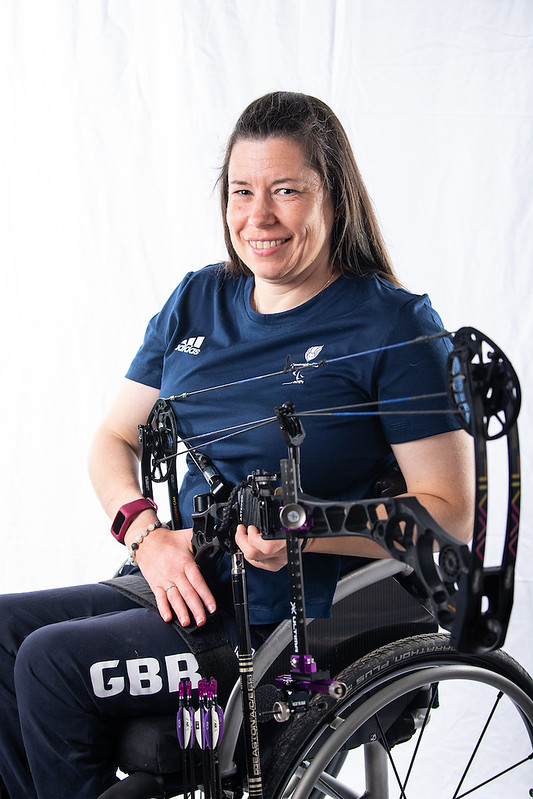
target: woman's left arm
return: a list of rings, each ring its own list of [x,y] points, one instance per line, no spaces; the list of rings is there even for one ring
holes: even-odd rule
[[[408,487],[405,496],[415,496],[441,526],[462,542],[468,542],[472,536],[474,513],[474,494],[475,488],[473,439],[463,430],[456,430],[391,446]],[[257,566],[270,570],[278,570],[286,561],[283,541],[264,541],[256,529],[251,527],[247,530],[241,525],[235,539],[247,558]],[[383,548],[373,541],[358,536],[344,537],[310,538],[306,547],[306,552],[339,554],[378,558],[388,557]]]
[[[474,519],[475,476],[474,469],[474,446],[472,437],[464,430],[457,430],[392,446],[395,455],[405,480],[407,488],[406,495],[414,495],[440,525],[448,532],[464,543],[468,543],[472,535]]]

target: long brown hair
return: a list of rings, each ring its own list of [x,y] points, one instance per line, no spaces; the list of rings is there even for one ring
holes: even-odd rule
[[[226,267],[231,274],[250,274],[249,270],[238,256],[232,245],[226,215],[229,194],[228,183],[229,163],[233,147],[238,140],[261,140],[271,137],[293,139],[302,147],[309,166],[319,174],[334,203],[335,216],[332,234],[332,262],[345,276],[376,273],[395,284],[399,284],[387,252],[371,201],[356,163],[351,146],[345,131],[335,114],[325,103],[314,97],[300,93],[278,91],[267,94],[251,103],[239,117],[227,143],[224,161],[219,177],[224,235],[229,257]]]

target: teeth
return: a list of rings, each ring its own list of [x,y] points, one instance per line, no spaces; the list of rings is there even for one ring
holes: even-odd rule
[[[254,240],[250,240],[249,243],[253,248],[258,249],[266,249],[281,245],[286,239],[280,239],[278,240],[264,241]]]

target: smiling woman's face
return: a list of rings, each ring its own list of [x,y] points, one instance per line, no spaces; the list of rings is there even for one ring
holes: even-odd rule
[[[284,138],[268,138],[260,140],[238,140],[233,147],[229,163],[227,221],[233,246],[237,254],[255,276],[256,281],[285,286],[300,285],[308,276],[316,280],[326,280],[332,272],[331,255],[331,234],[334,218],[333,204],[317,172],[307,165],[303,150],[295,140]]]

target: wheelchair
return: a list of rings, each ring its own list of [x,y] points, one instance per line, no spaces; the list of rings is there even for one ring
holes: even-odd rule
[[[309,644],[319,660],[348,687],[342,699],[316,694],[306,713],[282,723],[267,717],[259,724],[264,796],[270,799],[323,799],[379,799],[427,797],[460,797],[472,791],[475,797],[528,796],[533,783],[533,680],[512,658],[500,650],[480,655],[461,654],[450,645],[449,636],[438,631],[434,617],[421,597],[409,567],[395,561],[375,561],[345,576],[338,584],[331,618],[309,620]],[[174,715],[126,721],[118,730],[115,758],[120,771],[132,775],[103,793],[99,799],[163,799],[208,796],[200,782],[195,794],[185,794]],[[246,796],[246,765],[242,748],[242,706],[238,681],[227,702],[219,759],[224,797]],[[289,620],[282,622],[254,655],[254,677],[259,706],[273,704],[273,678],[286,664],[291,648],[292,631]],[[454,757],[443,758],[438,754],[450,739],[456,741]],[[493,771],[485,773],[488,751]],[[475,758],[485,765],[480,774]]]
[[[240,488],[246,499],[239,501],[240,522],[257,524],[264,538],[286,537],[291,595],[291,618],[280,624],[252,657],[244,641],[240,675],[223,710],[223,734],[215,747],[209,745],[193,755],[177,744],[176,715],[126,721],[115,732],[115,763],[126,776],[97,799],[324,799],[418,799],[430,795],[445,799],[465,797],[533,796],[533,680],[521,666],[501,649],[511,611],[518,525],[517,490],[519,467],[516,421],[520,401],[517,377],[502,352],[470,327],[457,334],[450,364],[452,396],[476,445],[477,510],[472,552],[445,533],[413,498],[394,497],[394,490],[378,499],[347,503],[329,503],[304,495],[299,484],[298,459],[302,430],[292,407],[275,410],[288,446],[288,458],[280,464],[282,499],[268,487],[270,476],[253,476]],[[312,535],[366,535],[381,544],[393,558],[368,563],[345,575],[337,585],[331,619],[305,619],[299,536]],[[509,476],[509,510],[501,566],[485,568],[482,560],[486,525],[486,441],[507,436]],[[219,478],[204,461],[211,493],[202,498],[194,517],[193,540],[198,553],[214,547],[231,553],[231,542],[218,519],[234,506],[233,495],[218,503]],[[160,464],[172,449],[176,436],[169,404],[158,400],[156,414],[150,421],[151,451]],[[311,651],[322,669],[318,674],[306,659]],[[488,428],[495,420],[500,428],[495,435]],[[377,514],[378,504],[386,515],[384,522]],[[291,674],[279,676],[290,662]],[[489,356],[480,351],[488,343]]]

